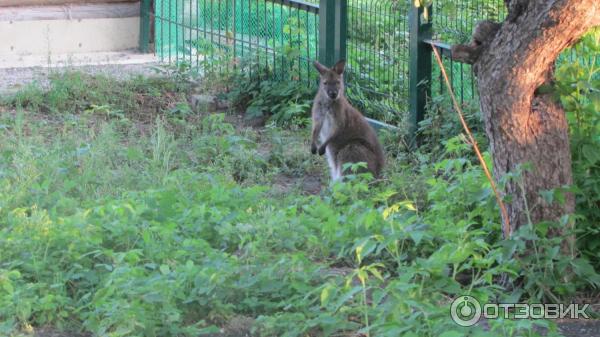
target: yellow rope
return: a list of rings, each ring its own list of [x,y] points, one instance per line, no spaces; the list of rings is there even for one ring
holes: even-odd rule
[[[431,44],[435,57],[440,68],[455,108],[458,114],[463,127],[466,132],[484,171],[495,195],[504,221],[503,228],[504,238],[508,239],[511,233],[511,229],[508,214],[504,203],[497,189],[494,181],[480,150],[478,145],[469,128],[463,116],[463,113],[458,103],[454,93],[444,66],[436,46],[432,42]]]

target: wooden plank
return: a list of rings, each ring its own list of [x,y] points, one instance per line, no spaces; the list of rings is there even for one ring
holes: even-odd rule
[[[140,0],[0,0],[0,7],[25,6],[37,6],[60,5],[70,5],[81,4],[104,3],[108,3],[131,2],[137,2]]]
[[[27,21],[50,20],[75,20],[97,18],[116,18],[139,17],[140,13],[140,7],[139,3],[115,3],[111,4],[91,4],[60,6],[30,7],[10,7],[0,8],[0,21]]]

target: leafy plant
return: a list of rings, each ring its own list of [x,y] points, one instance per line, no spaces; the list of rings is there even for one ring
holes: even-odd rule
[[[596,29],[586,35],[572,50],[565,53],[564,57],[572,56],[572,62],[562,63],[556,70],[556,85],[550,89],[565,108],[570,129],[571,151],[572,151],[574,184],[578,190],[576,194],[577,212],[577,242],[583,253],[594,261],[596,268],[600,267],[600,257],[598,253],[600,246],[600,233],[597,225],[600,220],[600,156],[597,150],[600,146],[600,60],[598,56],[600,52],[600,30]]]
[[[309,112],[316,89],[302,81],[286,81],[272,76],[274,70],[259,64],[254,64],[254,72],[239,72],[230,80],[237,85],[228,93],[228,97],[240,110],[244,111],[246,118],[250,119],[257,118],[268,118],[277,125],[290,127],[295,126],[304,127],[309,124]]]
[[[581,183],[593,179],[597,161],[574,147],[576,179],[583,193],[578,196],[579,234],[584,254],[574,259],[560,252],[562,238],[546,235],[564,223],[543,223],[521,228],[510,240],[501,240],[499,212],[483,172],[472,158],[470,147],[451,118],[445,99],[431,102],[433,112],[422,128],[425,144],[419,151],[406,152],[393,134],[383,139],[390,155],[383,179],[375,182],[369,174],[350,174],[340,182],[327,183],[324,160],[311,155],[306,147],[307,130],[301,128],[283,129],[276,125],[303,126],[312,93],[298,82],[271,82],[259,77],[271,68],[256,68],[254,73],[240,72],[229,96],[248,113],[250,105],[275,122],[263,129],[252,129],[229,123],[226,114],[194,115],[183,102],[184,90],[167,79],[135,79],[122,84],[128,93],[114,92],[81,74],[90,91],[83,100],[72,83],[53,83],[48,92],[61,93],[67,102],[46,101],[46,92],[27,89],[1,108],[0,117],[0,271],[0,334],[11,336],[34,331],[41,326],[52,326],[59,330],[80,330],[102,336],[193,336],[221,332],[225,334],[298,337],[360,334],[374,336],[540,336],[539,327],[548,329],[546,336],[559,335],[554,321],[491,320],[488,326],[458,327],[448,315],[452,299],[469,293],[481,302],[520,302],[567,301],[573,294],[598,287],[593,227],[594,188]],[[582,85],[584,70],[558,70],[560,97],[566,102],[572,123],[581,121],[579,144],[592,145],[597,133],[593,101],[594,86]],[[310,178],[319,182],[320,193],[303,188]],[[560,199],[561,191],[545,191],[545,197]],[[479,120],[475,109],[468,114],[473,125]],[[356,172],[361,163],[347,168]]]

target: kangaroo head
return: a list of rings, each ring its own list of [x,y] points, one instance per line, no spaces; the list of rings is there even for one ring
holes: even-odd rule
[[[325,66],[316,61],[314,63],[315,68],[319,71],[320,75],[320,84],[319,88],[326,97],[332,100],[336,100],[344,95],[344,81],[343,76],[345,68],[346,60],[339,60],[331,69]]]

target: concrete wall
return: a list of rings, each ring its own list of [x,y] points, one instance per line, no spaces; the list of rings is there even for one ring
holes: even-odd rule
[[[0,66],[13,63],[17,65],[22,61],[38,60],[44,64],[75,57],[80,54],[87,54],[97,52],[112,52],[137,49],[139,41],[139,3],[120,3],[108,4],[90,4],[62,6],[27,7],[0,7]]]
[[[96,3],[109,3],[132,2],[136,2],[139,0],[0,0],[0,7],[19,6],[37,6],[60,5],[87,4]]]

